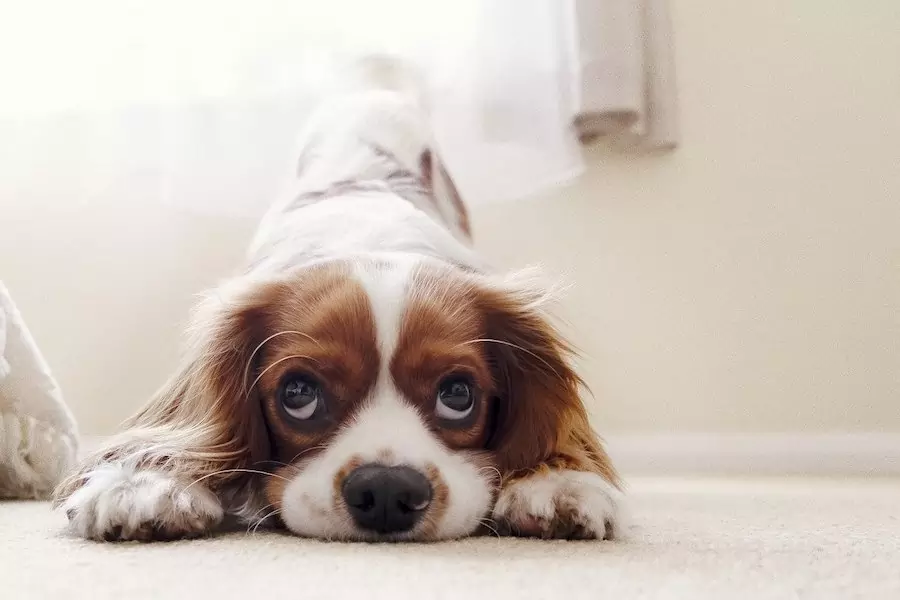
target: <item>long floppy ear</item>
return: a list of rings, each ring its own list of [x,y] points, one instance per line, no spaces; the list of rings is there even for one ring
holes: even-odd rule
[[[618,484],[618,477],[597,435],[591,427],[581,396],[583,382],[569,364],[573,349],[554,326],[543,310],[552,294],[528,279],[519,278],[506,281],[483,291],[483,300],[486,313],[490,353],[499,390],[496,400],[496,414],[490,447],[504,476],[516,475],[546,467],[595,472],[611,483]]]
[[[202,479],[210,489],[220,489],[247,475],[232,470],[247,467],[269,458],[269,443],[259,401],[247,388],[247,374],[251,372],[254,349],[263,339],[266,316],[275,289],[271,284],[240,278],[219,288],[202,300],[194,312],[188,334],[188,343],[181,367],[138,413],[126,421],[123,430],[83,463],[78,471],[60,484],[55,493],[57,505],[62,502],[82,485],[86,474],[103,463],[116,462],[127,463],[137,467],[154,467],[166,470],[190,483]]]

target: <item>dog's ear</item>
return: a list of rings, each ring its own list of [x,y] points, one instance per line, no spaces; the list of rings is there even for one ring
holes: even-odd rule
[[[615,484],[618,479],[612,465],[590,423],[581,395],[583,383],[570,364],[572,349],[542,309],[548,295],[530,284],[522,285],[516,284],[487,287],[481,295],[490,350],[490,357],[498,389],[492,436],[488,446],[505,477],[547,466],[595,472]]]
[[[426,187],[437,205],[439,212],[446,217],[451,217],[453,222],[466,236],[471,237],[471,231],[468,213],[465,205],[455,184],[438,152],[431,149],[426,149],[420,154],[419,168]]]
[[[265,337],[272,307],[277,305],[276,297],[281,291],[281,284],[257,278],[243,277],[221,286],[205,297],[194,310],[188,332],[188,342],[180,370],[156,395],[149,404],[126,424],[127,428],[156,427],[207,431],[206,440],[196,440],[207,454],[214,448],[237,461],[257,462],[269,459],[269,446],[259,400],[254,396],[247,380],[253,370],[254,350]]]
[[[167,469],[186,483],[202,480],[207,487],[215,489],[247,479],[241,471],[270,458],[270,445],[259,399],[247,386],[247,373],[251,372],[255,349],[264,338],[268,315],[280,286],[247,278],[241,278],[208,294],[195,310],[188,333],[188,344],[179,369],[137,414],[125,422],[123,430],[83,463],[79,472],[60,485],[55,494],[59,503],[81,486],[84,474],[103,462],[123,462],[137,467],[156,466]]]

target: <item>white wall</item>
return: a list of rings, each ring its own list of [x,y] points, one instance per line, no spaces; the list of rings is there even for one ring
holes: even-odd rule
[[[500,264],[513,266],[538,261],[576,281],[563,310],[585,355],[580,367],[596,393],[597,426],[606,433],[689,431],[724,432],[843,431],[900,431],[900,5],[897,1],[783,0],[696,2],[673,0],[683,133],[682,149],[663,157],[623,157],[593,148],[590,171],[579,185],[552,198],[536,198],[520,204],[478,207],[473,216],[481,247]],[[178,333],[194,293],[227,274],[252,230],[251,223],[115,205],[85,208],[75,201],[63,212],[44,203],[0,197],[0,271],[55,370],[86,433],[105,433],[144,400],[173,366]]]

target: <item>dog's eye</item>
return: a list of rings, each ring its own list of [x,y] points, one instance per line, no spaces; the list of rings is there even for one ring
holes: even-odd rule
[[[451,421],[457,421],[466,417],[473,412],[475,404],[475,395],[470,383],[464,379],[458,378],[451,378],[442,382],[439,388],[436,404],[436,414],[439,418]]]
[[[323,395],[321,386],[311,378],[304,376],[291,376],[284,381],[281,390],[281,402],[288,415],[299,420],[308,420],[316,414],[323,401]]]

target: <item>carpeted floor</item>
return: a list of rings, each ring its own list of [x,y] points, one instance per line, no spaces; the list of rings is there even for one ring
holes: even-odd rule
[[[48,504],[29,502],[0,503],[0,597],[9,599],[66,598],[169,598],[278,598],[364,600],[415,598],[601,599],[689,598],[693,599],[780,598],[900,598],[900,480],[653,480],[643,479],[630,482],[634,525],[626,542],[554,542],[485,538],[430,545],[374,545],[326,543],[299,539],[277,533],[235,534],[188,542],[149,544],[99,544],[72,539],[60,533],[65,517],[49,512]]]

